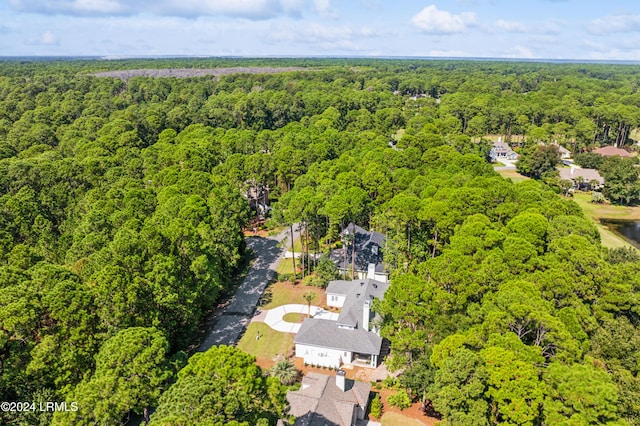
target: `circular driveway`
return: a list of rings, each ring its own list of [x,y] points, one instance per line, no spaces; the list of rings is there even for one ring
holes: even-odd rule
[[[309,314],[309,306],[301,304],[287,304],[268,310],[263,311],[252,319],[252,322],[264,322],[271,328],[277,331],[291,333],[297,333],[301,327],[301,323],[292,323],[283,320],[284,315],[288,313],[299,313],[305,316]],[[339,314],[328,311],[318,306],[312,305],[310,308],[311,318],[337,321]]]

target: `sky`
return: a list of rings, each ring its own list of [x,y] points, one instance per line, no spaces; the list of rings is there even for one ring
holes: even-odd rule
[[[636,0],[382,0],[0,0],[0,56],[94,56],[109,57],[132,56],[365,56],[475,57],[544,59],[640,60],[640,3]]]

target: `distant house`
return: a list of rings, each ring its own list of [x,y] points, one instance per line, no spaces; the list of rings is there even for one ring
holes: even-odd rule
[[[625,150],[612,146],[608,146],[600,148],[595,149],[591,152],[607,157],[613,156],[628,157],[632,157],[632,154]]]
[[[571,181],[576,189],[598,189],[592,187],[591,182],[596,181],[598,182],[598,187],[603,186],[605,182],[604,178],[600,175],[598,171],[594,169],[580,168],[571,166],[570,168],[563,168],[559,169],[560,179]]]
[[[568,159],[571,158],[572,154],[570,150],[569,150],[563,146],[556,143],[551,144],[554,145],[558,147],[558,150],[562,160]]]
[[[494,142],[489,154],[490,158],[492,162],[496,162],[502,159],[510,160],[514,161],[518,159],[518,154],[512,150],[510,146],[506,143],[499,140]]]
[[[304,376],[301,387],[298,391],[289,391],[286,397],[289,404],[289,414],[297,418],[293,426],[324,426],[328,425],[347,426],[355,425],[360,420],[364,419],[367,408],[371,385],[368,383],[346,379],[346,374],[344,370],[338,370],[334,376],[311,372]]]
[[[388,273],[385,269],[383,263],[382,249],[385,238],[383,234],[373,231],[368,231],[357,225],[350,223],[340,234],[344,242],[342,248],[330,251],[330,257],[341,274],[350,276],[353,270],[354,275],[353,278],[363,279],[368,278],[385,282],[388,281]]]
[[[374,368],[378,366],[382,345],[382,341],[377,326],[379,318],[371,307],[373,300],[383,298],[389,284],[384,282],[368,279],[348,281],[339,280],[330,282],[327,288],[327,302],[329,306],[342,308],[337,321],[323,319],[309,318],[304,320],[294,340],[296,356],[303,358],[306,364],[337,368],[346,364]]]

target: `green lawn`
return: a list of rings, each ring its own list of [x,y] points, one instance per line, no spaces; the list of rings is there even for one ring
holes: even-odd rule
[[[600,219],[617,219],[640,220],[640,207],[633,207],[617,206],[605,203],[601,204],[591,203],[591,194],[584,192],[576,192],[572,198],[582,209],[587,217],[591,219],[600,232],[602,245],[609,248],[632,247],[626,240],[608,229],[600,223]]]
[[[295,323],[301,323],[308,316],[303,314],[295,312],[291,312],[286,314],[285,314],[282,319],[286,322]]]
[[[293,274],[293,259],[289,258],[290,259],[281,259],[281,260],[276,269],[277,274]],[[299,262],[296,262],[296,266],[298,266],[297,263]]]
[[[526,180],[527,180],[531,179],[527,177],[520,174],[515,170],[500,170],[498,171],[497,171],[501,176],[505,178],[510,179],[515,183],[517,183]]]
[[[316,296],[311,303],[313,305],[322,306],[326,304],[326,297],[324,291],[320,288],[301,285],[295,285],[279,282],[272,285],[267,288],[263,297],[265,304],[260,308],[265,309],[270,309],[287,304],[308,304],[303,297],[305,292],[314,292]]]
[[[279,332],[272,329],[264,323],[253,322],[249,324],[246,331],[238,343],[237,347],[246,352],[264,360],[272,360],[278,355],[282,355],[287,356],[294,346],[292,334]],[[256,339],[257,334],[261,337]]]
[[[389,411],[383,414],[381,421],[382,426],[424,426],[424,423],[419,421],[419,420],[407,417],[399,413]]]

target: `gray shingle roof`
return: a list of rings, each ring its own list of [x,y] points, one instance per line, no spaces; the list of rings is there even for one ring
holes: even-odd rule
[[[367,331],[361,328],[353,329],[339,328],[336,321],[311,318],[307,318],[303,322],[294,340],[295,343],[344,351],[378,355],[380,352],[382,340],[379,336],[372,332]]]
[[[383,234],[373,231],[369,231],[351,222],[341,233],[341,237],[347,234],[355,235],[355,259],[352,259],[352,244],[346,244],[345,247],[331,251],[330,257],[339,269],[343,269],[345,262],[345,249],[347,250],[346,258],[347,270],[351,269],[352,260],[354,264],[354,270],[364,272],[368,271],[368,265],[372,263],[376,265],[376,271],[381,272],[385,270],[382,264],[382,248],[385,238]]]
[[[604,184],[604,178],[599,174],[598,170],[593,169],[579,168],[559,168],[559,175],[561,179],[569,180],[573,180],[582,177],[587,183],[593,180],[597,180],[600,184]]]
[[[371,279],[349,281],[339,280],[329,282],[327,293],[341,294],[345,296],[345,301],[337,321],[324,320],[311,318],[304,320],[295,338],[295,343],[310,345],[366,354],[379,354],[382,340],[379,336],[374,333],[362,328],[364,301],[382,300],[390,284]],[[353,327],[353,329],[340,328],[339,325]]]
[[[371,388],[370,384],[346,379],[346,388],[344,392],[336,386],[335,376],[331,376],[310,372],[303,378],[301,390],[288,392],[287,397],[290,407],[289,413],[297,418],[295,425],[304,426],[323,426],[327,424],[350,426],[353,416],[353,412],[356,405],[366,406]]]
[[[348,290],[345,301],[337,321],[338,324],[354,327],[362,324],[363,314],[363,308],[364,302],[368,300],[371,302],[374,298],[383,299],[385,293],[389,286],[389,284],[369,279],[351,281],[352,285]]]

